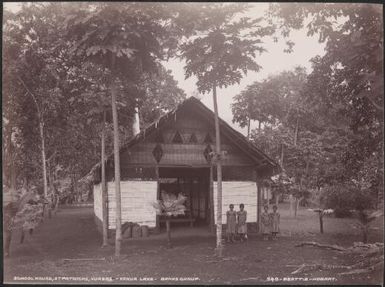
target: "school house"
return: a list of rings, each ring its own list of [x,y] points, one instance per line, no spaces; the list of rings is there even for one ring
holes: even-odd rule
[[[210,222],[216,221],[217,204],[217,179],[216,166],[211,157],[212,153],[215,149],[215,138],[214,113],[197,99],[192,97],[187,99],[170,112],[144,129],[121,147],[120,152],[121,176],[121,204],[122,224],[126,222],[133,222],[153,228],[159,228],[163,220],[157,216],[153,207],[153,202],[160,198],[161,191],[177,194],[182,193],[187,197],[185,215],[176,217],[172,221],[178,221],[188,226],[205,225],[209,226]],[[262,180],[278,173],[280,169],[279,165],[224,121],[220,119],[220,130],[222,158],[222,202],[223,224],[226,220],[226,212],[230,203],[235,204],[235,209],[239,210],[239,204],[243,202],[248,213],[247,223],[258,225],[259,217],[261,210],[261,201]],[[112,155],[106,158],[106,177],[108,193],[107,205],[109,230],[115,230],[115,209],[114,160]],[[101,179],[101,163],[93,167],[89,174],[93,178],[94,206],[95,221],[101,231],[103,217]]]

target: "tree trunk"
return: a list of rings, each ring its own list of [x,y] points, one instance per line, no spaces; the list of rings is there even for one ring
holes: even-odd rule
[[[299,117],[297,116],[295,131],[294,136],[294,146],[298,145],[297,144],[298,137],[299,121]]]
[[[10,191],[12,198],[16,194],[17,184],[17,180],[15,164],[13,158],[13,145],[11,141],[11,135],[10,138],[9,152],[10,166]]]
[[[261,130],[261,121],[258,121],[258,131],[260,134]]]
[[[103,111],[103,123],[101,135],[101,174],[102,202],[102,214],[103,220],[102,224],[103,234],[103,240],[102,247],[106,247],[108,244],[108,217],[107,196],[108,198],[106,182],[105,165],[105,129],[106,115],[106,111]]]
[[[37,100],[35,96],[29,89],[22,79],[18,76],[19,80],[30,95],[32,98],[35,104],[37,111],[39,122],[39,131],[41,143],[42,162],[43,172],[43,181],[44,191],[44,195],[46,198],[48,194],[47,189],[48,189],[47,185],[47,181],[46,160],[45,146],[44,135],[44,125],[43,114],[38,104]]]
[[[217,172],[217,229],[216,247],[217,255],[221,257],[223,248],[222,241],[222,174],[221,155],[220,134],[220,130],[218,114],[217,96],[216,91],[216,86],[214,83],[213,90],[213,97],[214,107],[215,121],[216,143],[216,150]]]
[[[281,168],[284,169],[283,165],[284,161],[284,145],[285,144],[281,143],[281,153],[280,160]]]
[[[363,243],[365,243],[366,244],[368,240],[368,236],[369,224],[364,224],[362,229],[363,231]]]
[[[39,128],[41,144],[42,165],[43,173],[43,181],[44,193],[44,197],[47,198],[48,194],[47,176],[46,161],[45,141],[44,136],[44,126],[43,122],[42,115],[39,115]]]
[[[5,257],[9,257],[10,253],[10,249],[12,237],[12,230],[7,227],[4,227],[8,229],[4,230],[4,255]]]
[[[323,212],[321,211],[319,211],[319,215],[320,229],[320,233],[322,234],[324,233],[323,224]]]
[[[278,206],[279,202],[279,195],[277,191],[275,193],[275,205]]]
[[[170,248],[172,247],[171,240],[171,233],[170,224],[170,220],[167,216],[166,222],[167,238],[167,247]]]
[[[213,235],[215,231],[215,220],[214,207],[214,203],[213,184],[213,166],[214,165],[210,164],[210,170],[209,183],[210,209],[210,230]]]
[[[247,133],[247,139],[250,139],[250,124],[251,120],[249,116],[248,118]]]
[[[299,205],[302,199],[304,199],[304,197],[297,198],[296,196],[295,212],[295,218],[297,216],[297,212],[299,208]]]
[[[115,79],[114,76],[111,83],[111,87],[112,110],[113,118],[114,140],[114,159],[115,181],[115,186],[116,208],[116,222],[115,255],[116,257],[120,257],[121,249],[121,236],[122,238],[121,229],[121,201],[120,178],[120,167],[119,144],[119,138],[118,119],[116,103],[116,86]],[[113,56],[113,65],[115,60],[115,56]]]
[[[48,159],[47,162],[48,174],[48,178],[50,190],[50,199],[48,205],[48,216],[50,220],[52,217],[52,210],[54,197],[53,196],[53,178],[51,170],[51,166],[50,159]]]

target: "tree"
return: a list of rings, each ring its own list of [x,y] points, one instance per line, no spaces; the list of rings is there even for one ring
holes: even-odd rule
[[[294,140],[296,142],[299,126],[307,123],[305,122],[310,113],[304,104],[300,94],[306,81],[307,74],[305,68],[301,67],[297,67],[292,71],[284,71],[276,75],[270,76],[261,82],[256,81],[235,97],[235,101],[232,105],[233,121],[239,123],[243,128],[250,119],[259,121],[259,133],[261,130],[261,123],[275,126],[281,124],[292,127],[295,135]]]
[[[66,22],[77,16],[73,11],[74,6],[63,3],[44,3],[42,4],[24,4],[19,12],[15,14],[6,12],[4,17],[3,100],[3,119],[5,126],[3,134],[6,139],[3,149],[3,156],[9,159],[3,174],[7,186],[11,185],[15,191],[22,185],[27,189],[32,184],[37,185],[40,192],[48,189],[48,194],[56,193],[54,198],[76,195],[76,200],[81,200],[83,187],[88,184],[78,181],[100,157],[98,151],[101,147],[100,135],[103,129],[102,116],[109,104],[107,96],[111,70],[97,61],[85,61],[82,53],[74,53],[73,39],[61,37],[67,29]],[[146,75],[140,75],[136,62],[132,67],[131,81],[118,81],[117,111],[123,125],[119,127],[120,137],[124,140],[131,136],[132,108],[133,99],[143,102],[141,98],[146,96],[145,90],[155,89],[162,85],[164,99],[159,100],[153,94],[153,100],[158,101],[158,105],[172,109],[172,104],[178,102],[180,93],[175,82],[169,74],[165,75],[160,65],[156,64],[160,77],[157,81]],[[112,146],[109,127],[105,127],[105,145],[108,152]],[[41,160],[43,150],[35,143],[43,139],[46,160]],[[43,114],[43,135],[39,129],[39,114]],[[71,178],[71,187],[66,189],[63,183]],[[47,170],[43,176],[37,172],[43,169]],[[143,111],[144,117],[148,117],[149,112]],[[80,5],[84,11],[89,5]],[[110,121],[111,113],[107,113],[107,120]],[[47,163],[38,166],[39,161]],[[174,37],[169,37],[165,42],[170,41]]]
[[[57,24],[61,21],[54,6],[43,6],[35,4],[24,5],[21,11],[15,15],[10,15],[7,19],[5,25],[4,50],[4,60],[8,65],[7,73],[3,83],[9,87],[13,86],[13,92],[6,89],[3,98],[7,100],[7,107],[4,112],[11,114],[17,121],[19,153],[28,148],[24,153],[34,154],[31,146],[37,146],[33,143],[36,141],[34,131],[37,130],[41,141],[45,143],[47,159],[53,154],[52,142],[55,138],[54,134],[55,130],[59,130],[62,123],[63,97],[59,76],[62,71],[59,67],[64,66],[63,60],[59,55],[65,47],[56,45],[60,39],[57,35],[60,30]],[[27,173],[29,156],[25,156],[27,163],[21,171]],[[47,193],[46,176],[41,176],[44,182],[45,193]],[[29,173],[23,175],[29,178]],[[43,169],[47,166],[42,164]],[[40,149],[40,153],[44,150]]]
[[[222,256],[222,174],[221,163],[220,130],[218,116],[217,93],[217,88],[224,88],[239,82],[244,74],[249,70],[257,71],[261,68],[254,60],[257,52],[262,53],[265,49],[263,48],[261,38],[272,33],[272,27],[264,27],[260,25],[261,19],[252,19],[245,17],[235,20],[235,16],[239,13],[244,12],[248,5],[236,4],[203,4],[199,7],[203,15],[194,21],[196,34],[181,45],[180,57],[186,60],[185,71],[186,78],[195,75],[198,79],[197,83],[198,91],[202,93],[213,92],[213,97],[215,120],[216,144],[216,153],[214,159],[216,161],[217,169],[217,249],[218,255]]]
[[[162,65],[158,69],[158,73],[152,76],[145,79],[145,99],[141,100],[138,104],[140,108],[139,112],[141,116],[142,126],[145,126],[155,121],[161,116],[174,108],[186,98],[186,95],[184,91],[178,87],[177,83],[172,76],[170,70],[166,70]]]
[[[383,88],[382,71],[383,56],[382,49],[383,45],[382,32],[382,13],[380,5],[359,3],[349,4],[338,3],[334,4],[308,3],[310,4],[271,4],[271,14],[279,20],[283,32],[287,37],[291,29],[298,29],[304,27],[305,19],[311,21],[306,25],[309,35],[319,34],[319,42],[326,42],[326,53],[322,58],[323,63],[329,66],[329,71],[336,74],[335,78],[330,77],[331,83],[345,83],[343,88],[352,93],[334,94],[334,101],[344,102],[348,106],[349,101],[353,99],[365,98],[378,112],[383,112],[383,99],[380,92]],[[337,24],[336,19],[343,20]],[[351,103],[357,107],[358,103]],[[329,92],[328,97],[332,96]]]
[[[73,15],[68,17],[66,23],[73,46],[73,54],[103,66],[111,71],[110,88],[114,133],[114,155],[116,199],[116,228],[115,255],[120,257],[121,229],[120,183],[118,120],[116,104],[118,81],[122,84],[129,79],[131,84],[139,81],[144,72],[150,74],[156,71],[157,64],[168,52],[167,48],[173,48],[176,43],[170,43],[170,33],[174,30],[169,28],[169,21],[173,14],[161,3],[125,3],[113,4],[99,3],[74,5]]]
[[[277,107],[277,103],[274,99],[274,95],[268,94],[263,91],[263,84],[258,82],[254,82],[253,84],[247,87],[247,89],[234,97],[234,103],[232,104],[233,122],[239,123],[241,127],[247,126],[248,131],[247,136],[249,139],[250,135],[250,126],[251,120],[257,120],[259,124],[259,132],[261,129],[261,123],[269,123],[273,124],[278,116],[275,115]]]
[[[365,162],[374,154],[383,158],[383,44],[382,10],[379,5],[358,3],[350,4],[275,4],[271,6],[271,13],[280,23],[283,33],[288,36],[291,29],[298,29],[304,27],[305,23],[309,35],[319,34],[319,41],[326,44],[324,56],[313,57],[313,71],[309,76],[304,91],[304,100],[316,108],[318,114],[326,113],[329,109],[340,116],[338,122],[343,121],[345,125],[350,127],[353,135],[341,160],[345,167],[346,175],[352,179],[356,179]],[[381,170],[384,161],[380,160],[376,169]],[[326,115],[323,120],[327,122]]]

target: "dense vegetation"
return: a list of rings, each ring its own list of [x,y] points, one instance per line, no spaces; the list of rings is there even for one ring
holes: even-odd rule
[[[279,26],[285,36],[290,37],[290,31],[306,27],[309,35],[319,33],[319,41],[326,44],[326,53],[322,56],[317,56],[312,59],[312,70],[309,74],[301,67],[272,76],[261,82],[255,82],[237,96],[233,105],[234,121],[243,126],[249,125],[251,120],[259,121],[259,129],[250,132],[252,140],[265,151],[280,162],[286,176],[278,177],[273,185],[277,192],[289,192],[309,203],[315,201],[324,208],[334,208],[337,216],[347,216],[353,209],[361,210],[378,207],[383,197],[383,59],[382,16],[380,6],[364,4],[291,4],[270,5],[270,14]],[[317,200],[311,199],[311,191],[317,191]],[[321,189],[323,196],[318,196]],[[285,186],[283,181],[289,179]]]
[[[197,88],[200,93],[212,92],[216,117],[218,113],[216,89],[239,83],[247,71],[257,71],[261,68],[256,59],[259,53],[266,52],[263,43],[264,37],[290,37],[290,30],[306,27],[309,35],[318,34],[320,42],[326,43],[326,55],[312,58],[312,71],[310,75],[301,67],[272,76],[262,82],[256,82],[235,97],[233,107],[234,121],[243,126],[250,125],[251,120],[259,121],[259,129],[249,132],[250,138],[281,163],[285,171],[275,182],[278,191],[285,190],[292,193],[299,199],[305,198],[311,189],[324,190],[319,205],[336,209],[346,208],[367,209],[379,202],[383,188],[383,48],[381,9],[377,5],[357,4],[272,4],[265,19],[243,17],[249,8],[249,4],[199,3],[36,3],[22,4],[20,11],[13,13],[5,10],[3,16],[3,111],[3,185],[6,190],[29,190],[33,185],[47,198],[51,195],[66,197],[76,195],[77,200],[81,200],[79,181],[101,157],[101,147],[105,144],[107,153],[111,153],[114,146],[116,191],[120,194],[118,146],[133,134],[131,129],[135,108],[139,109],[142,127],[172,108],[187,96],[161,63],[172,57],[179,57],[185,61],[185,76],[197,76]],[[221,154],[219,142],[219,126],[216,124],[217,146],[213,161],[218,167],[218,195],[221,188]],[[295,44],[288,39],[288,52],[295,48]],[[218,224],[218,246],[220,250],[221,228]],[[290,178],[288,189],[283,182],[282,178]]]

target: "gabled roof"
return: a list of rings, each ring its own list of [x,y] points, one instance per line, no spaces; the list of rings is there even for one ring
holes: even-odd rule
[[[265,170],[269,174],[277,174],[281,169],[279,165],[239,132],[234,129],[219,117],[220,130],[221,134],[225,136],[235,145],[245,152],[255,164],[257,170]],[[120,153],[124,151],[143,140],[150,134],[165,123],[169,118],[175,118],[177,113],[186,107],[194,109],[194,113],[210,121],[214,124],[214,113],[196,98],[191,97],[185,100],[172,110],[155,121],[121,146]],[[95,171],[101,166],[101,162],[98,162],[82,180],[86,180],[94,175]],[[106,157],[106,161],[113,158],[113,153]]]

